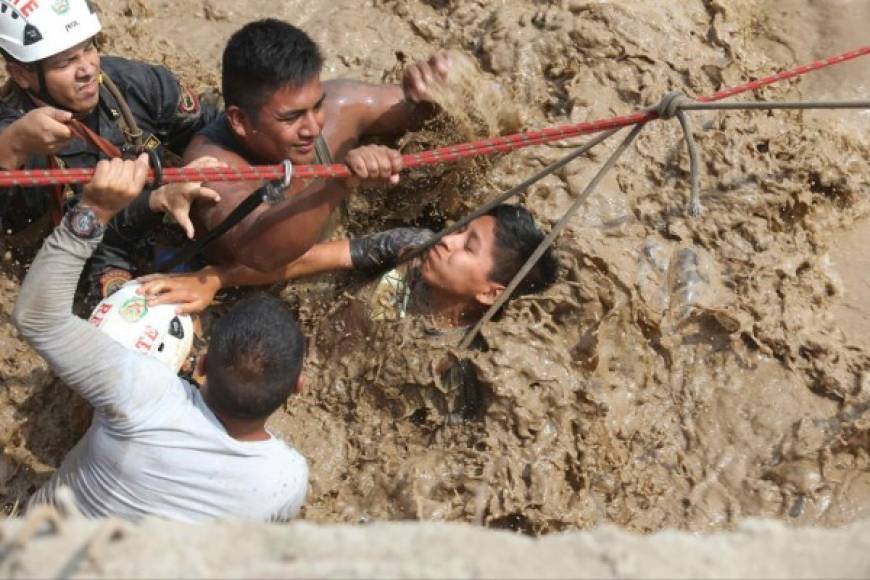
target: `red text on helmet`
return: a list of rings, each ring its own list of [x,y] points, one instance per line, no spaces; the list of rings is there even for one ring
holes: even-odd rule
[[[158,337],[159,333],[156,329],[149,325],[146,325],[142,334],[134,345],[134,349],[147,353],[151,351],[155,341]]]

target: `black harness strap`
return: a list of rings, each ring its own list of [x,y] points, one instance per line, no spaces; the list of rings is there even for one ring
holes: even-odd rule
[[[284,180],[268,182],[250,194],[216,227],[197,240],[191,245],[181,250],[163,264],[156,264],[157,270],[161,272],[169,272],[174,268],[189,261],[198,255],[209,245],[244,219],[263,203],[276,203],[284,199],[284,193],[291,183],[292,177],[292,163],[288,160],[284,160]],[[289,202],[290,207],[304,197],[298,196]]]
[[[189,246],[179,251],[164,264],[156,264],[158,272],[167,272],[189,261],[195,257],[210,244],[240,222],[270,197],[269,188],[273,187],[272,184],[266,184],[249,195],[215,228]]]

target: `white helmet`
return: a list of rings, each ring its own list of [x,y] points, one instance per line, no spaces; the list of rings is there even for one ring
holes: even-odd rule
[[[146,354],[163,362],[177,373],[185,361],[191,349],[193,338],[193,326],[189,316],[175,314],[175,305],[148,306],[144,297],[136,292],[140,285],[137,281],[131,281],[100,302],[90,316],[89,321],[130,350]]]
[[[0,47],[15,59],[25,63],[35,62],[62,52],[96,35],[101,29],[101,25],[88,0],[0,0]]]

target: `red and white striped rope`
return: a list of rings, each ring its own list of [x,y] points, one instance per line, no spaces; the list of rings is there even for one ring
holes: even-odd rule
[[[404,168],[408,168],[454,161],[499,152],[506,152],[653,120],[659,115],[654,111],[649,110],[605,119],[558,126],[453,145],[422,152],[403,155]],[[164,168],[162,179],[164,183],[199,181],[222,182],[276,180],[284,178],[283,164],[261,166],[214,168]],[[820,60],[716,92],[711,95],[695,98],[700,102],[709,103],[753,90],[870,54],[870,45]],[[31,187],[85,183],[91,179],[94,168],[68,169],[25,169],[0,172],[0,187],[20,186]],[[298,165],[293,168],[293,179],[345,177],[350,175],[349,169],[343,164],[327,165]]]

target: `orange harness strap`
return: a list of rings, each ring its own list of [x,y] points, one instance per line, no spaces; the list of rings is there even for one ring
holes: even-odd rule
[[[67,123],[74,134],[80,138],[94,145],[101,153],[110,158],[117,158],[122,156],[120,149],[116,146],[92,130],[83,123],[77,119],[73,118]],[[65,186],[58,185],[53,188],[52,197],[52,201],[50,210],[52,220],[55,226],[59,224],[63,216],[63,210],[65,198]],[[61,169],[61,161],[55,156],[50,155],[48,158],[48,165],[50,169]]]

